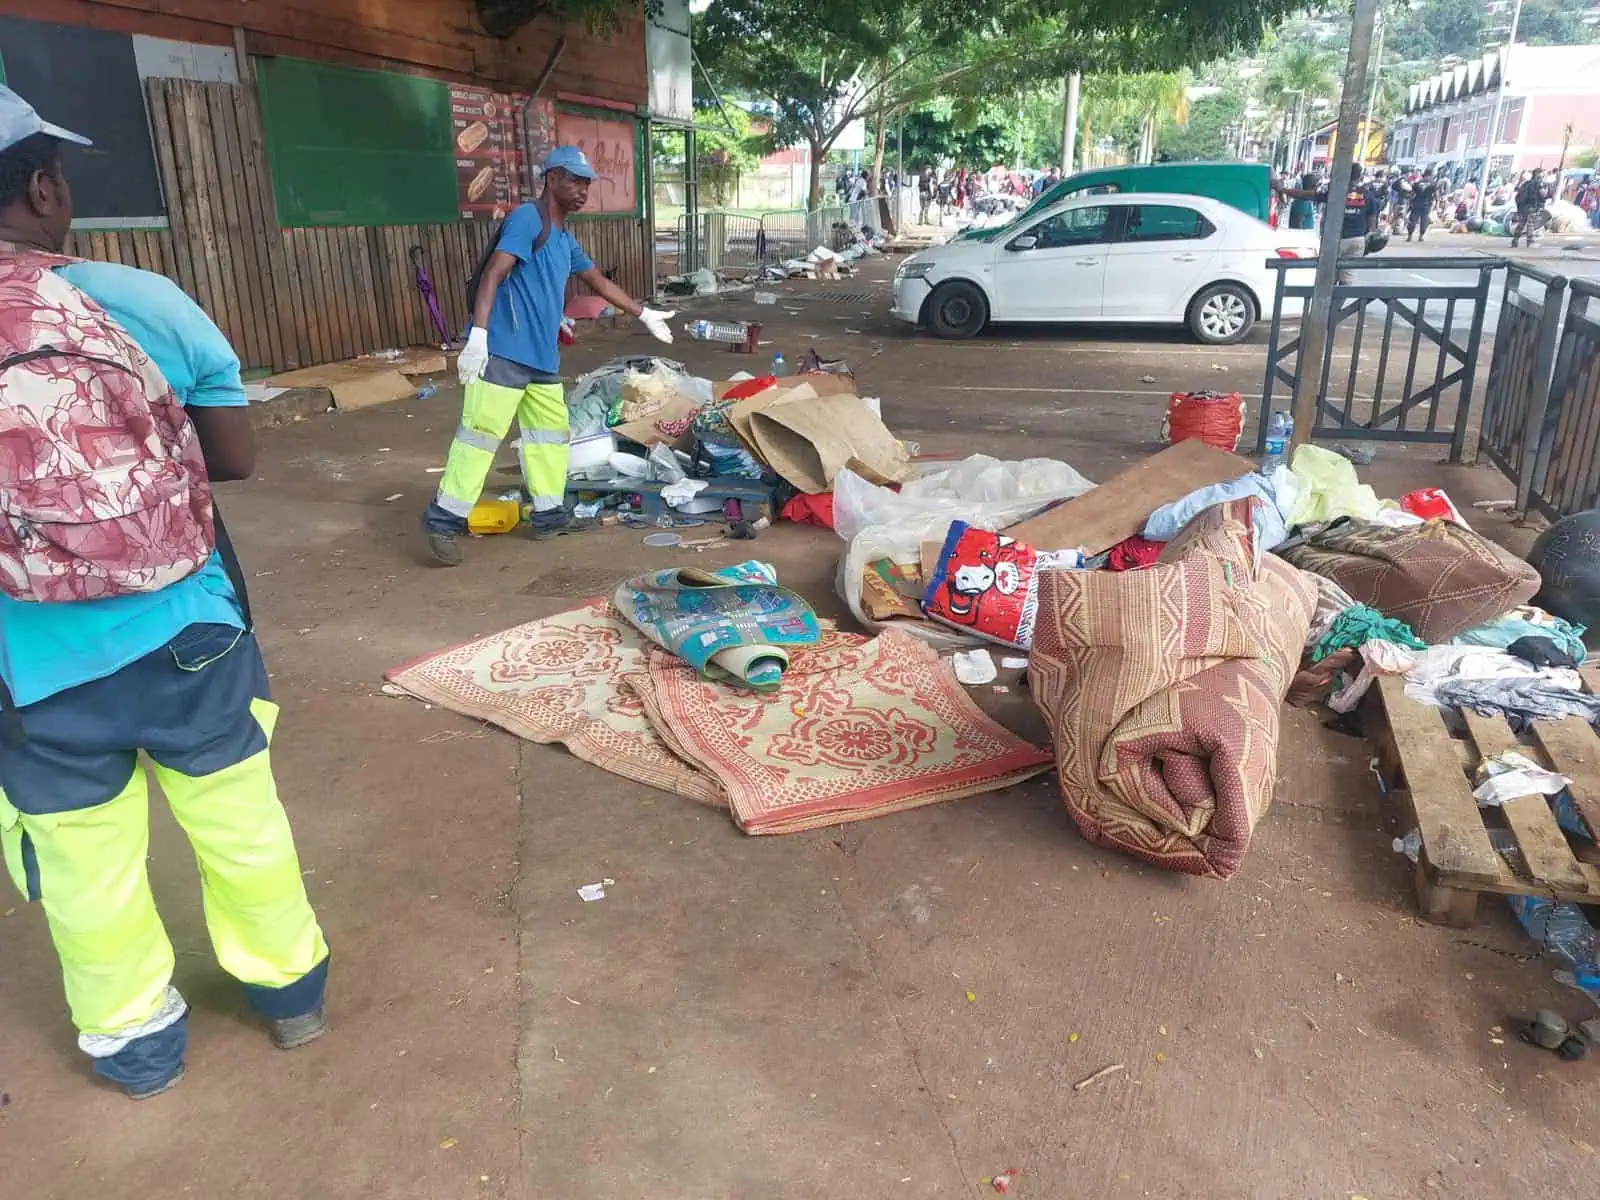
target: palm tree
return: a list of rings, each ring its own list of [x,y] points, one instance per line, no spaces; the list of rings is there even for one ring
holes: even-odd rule
[[[1083,91],[1083,146],[1091,147],[1093,127],[1108,128],[1129,120],[1138,121],[1141,140],[1136,155],[1137,161],[1145,162],[1153,158],[1155,129],[1163,119],[1181,123],[1187,119],[1188,103],[1187,94],[1188,78],[1185,73],[1148,73],[1136,74],[1111,73],[1086,76]]]
[[[1333,99],[1339,90],[1334,57],[1306,43],[1284,46],[1261,77],[1261,94],[1265,103],[1282,114],[1282,127],[1288,129],[1290,113],[1294,112],[1294,136],[1288,140],[1290,146],[1298,144],[1303,116],[1313,104]]]

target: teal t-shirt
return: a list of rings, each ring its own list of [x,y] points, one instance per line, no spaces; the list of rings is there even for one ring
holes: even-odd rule
[[[533,248],[543,228],[543,218],[537,204],[525,203],[512,212],[503,225],[496,248],[517,257],[519,265],[511,271],[498,289],[487,332],[489,353],[525,367],[552,381],[559,377],[558,329],[564,314],[569,277],[587,270],[594,265],[568,228],[553,229],[536,253]]]
[[[218,556],[214,554],[200,571],[158,592],[71,603],[28,603],[0,594],[0,671],[18,706],[26,706],[73,687],[105,677],[162,647],[191,623],[216,623],[243,627],[240,609]],[[247,404],[238,359],[225,337],[200,307],[167,277],[119,264],[92,262],[62,267],[59,274],[99,303],[145,349],[186,406],[242,406]]]

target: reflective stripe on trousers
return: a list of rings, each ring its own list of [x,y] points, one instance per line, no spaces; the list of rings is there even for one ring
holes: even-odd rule
[[[521,432],[518,447],[525,488],[532,497],[535,511],[560,509],[565,490],[569,449],[569,420],[561,384],[532,383],[519,390],[479,380],[466,386],[461,425],[451,446],[436,498],[438,506],[453,516],[465,518],[480,499],[496,450],[516,420]]]

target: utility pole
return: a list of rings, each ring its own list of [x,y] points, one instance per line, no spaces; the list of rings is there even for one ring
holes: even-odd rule
[[[1479,182],[1479,193],[1475,214],[1481,218],[1486,210],[1493,157],[1504,107],[1504,99],[1511,51],[1516,39],[1524,0],[1516,0],[1510,25],[1508,42],[1499,52],[1499,81],[1492,110]]]
[[[1333,322],[1332,296],[1338,272],[1343,208],[1350,189],[1355,150],[1379,0],[1356,0],[1332,157],[1328,199],[1325,210],[1313,294],[1302,324],[1300,353],[1293,398],[1294,447],[1309,441],[1315,424],[1322,385],[1323,367]]]
[[[1364,161],[1371,137],[1382,70],[1386,27],[1380,11],[1377,21],[1376,48],[1373,55],[1371,72],[1372,76],[1371,86],[1366,110],[1365,129],[1358,152],[1358,160]]]
[[[1066,77],[1064,85],[1064,114],[1062,132],[1061,165],[1063,176],[1072,175],[1076,146],[1082,76],[1080,72],[1074,71]]]

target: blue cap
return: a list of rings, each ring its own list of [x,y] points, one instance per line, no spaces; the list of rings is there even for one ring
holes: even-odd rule
[[[92,145],[90,139],[43,120],[34,108],[18,94],[8,87],[0,85],[0,152],[8,149],[29,137],[38,134],[45,134],[58,139],[81,145]]]
[[[597,173],[581,150],[575,146],[568,145],[557,147],[551,150],[544,160],[543,167],[545,171],[560,169],[582,179],[593,180],[597,177]]]

